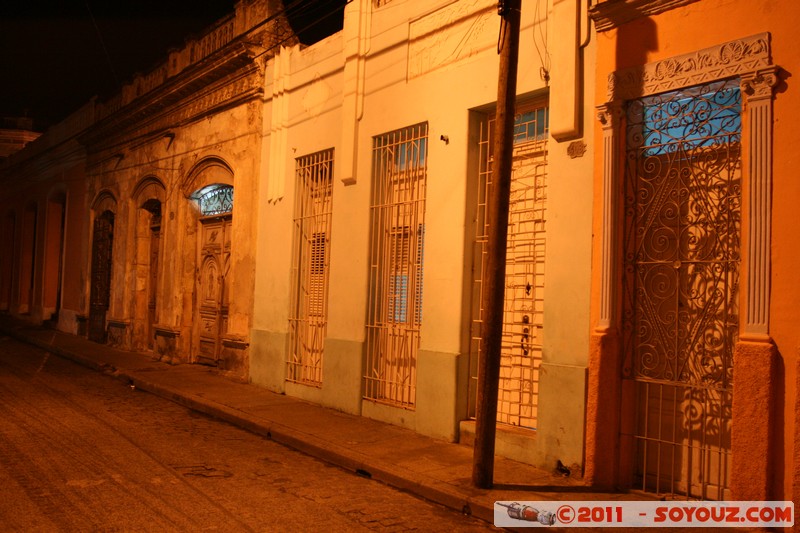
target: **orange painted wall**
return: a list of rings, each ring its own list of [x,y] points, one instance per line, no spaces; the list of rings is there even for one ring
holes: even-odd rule
[[[796,452],[795,425],[800,338],[800,217],[800,186],[798,145],[795,131],[800,120],[800,54],[797,50],[797,40],[800,5],[796,0],[703,0],[651,17],[642,18],[598,35],[596,105],[607,100],[606,76],[612,71],[691,52],[762,32],[771,33],[772,63],[780,67],[782,80],[775,92],[773,129],[772,260],[770,320],[770,333],[779,352],[779,383],[783,390],[778,392],[778,440],[784,448],[775,452],[779,454],[773,488],[775,495],[786,499],[799,498],[800,494],[793,495],[792,487],[800,488],[797,471],[800,449]],[[592,313],[592,323],[596,324],[599,305],[600,232],[602,228],[601,207],[602,152],[598,149],[595,164],[595,202]],[[598,122],[595,129],[595,142],[602,146],[602,131]],[[733,379],[757,379],[759,376],[737,376]]]

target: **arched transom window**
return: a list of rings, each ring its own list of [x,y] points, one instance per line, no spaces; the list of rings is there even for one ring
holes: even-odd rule
[[[233,187],[229,185],[217,184],[213,184],[202,188],[192,194],[190,198],[196,202],[200,209],[201,215],[206,216],[210,216],[224,214],[232,212],[233,202]]]

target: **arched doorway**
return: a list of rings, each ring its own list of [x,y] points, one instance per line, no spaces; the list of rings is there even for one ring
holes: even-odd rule
[[[36,261],[38,210],[38,205],[33,202],[27,205],[23,214],[22,227],[22,237],[20,262],[18,311],[21,315],[31,313],[33,305]]]
[[[63,258],[64,242],[66,196],[64,192],[58,191],[49,196],[46,209],[43,292],[43,318],[57,324],[59,310],[61,306]]]
[[[116,203],[112,196],[105,194],[96,203],[93,226],[90,282],[90,301],[88,335],[89,340],[105,343],[107,339],[106,318],[110,302],[112,265],[113,237]]]
[[[199,267],[196,288],[197,300],[193,351],[196,361],[202,364],[217,365],[221,351],[221,336],[227,332],[229,283],[228,278],[230,263],[233,196],[233,186],[216,183],[202,188],[191,196],[200,209],[199,226],[199,242],[197,263]]]
[[[2,237],[2,247],[3,253],[0,257],[0,310],[7,311],[10,309],[11,296],[13,283],[13,268],[16,258],[15,231],[16,233],[16,214],[10,211],[5,218],[4,223]]]
[[[134,194],[136,223],[135,232],[136,246],[134,270],[137,282],[135,287],[133,317],[133,344],[135,349],[153,350],[154,346],[155,326],[158,320],[158,312],[157,308],[159,273],[161,260],[162,226],[162,211],[165,200],[165,189],[162,183],[154,178],[147,178],[140,183]]]
[[[191,317],[191,362],[219,366],[223,353],[223,338],[228,331],[231,244],[232,240],[233,188],[234,178],[232,170],[221,158],[210,157],[202,160],[190,171],[183,185],[183,191],[190,204],[193,215],[187,220],[188,244],[194,239],[196,252],[190,257],[188,248],[184,259],[194,266],[195,280],[185,280],[194,285],[193,307]]]

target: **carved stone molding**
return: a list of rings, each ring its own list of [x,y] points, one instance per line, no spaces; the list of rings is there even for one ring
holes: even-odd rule
[[[610,74],[608,78],[608,100],[629,100],[649,95],[688,87],[710,81],[742,75],[767,68],[770,64],[770,33],[762,33],[688,54],[669,58],[642,66],[619,70]]]
[[[601,298],[598,331],[614,327],[614,279],[612,275],[614,247],[617,232],[612,214],[616,213],[615,199],[620,177],[618,158],[622,133],[622,103],[642,97],[728,78],[740,77],[746,117],[744,134],[749,164],[747,178],[749,184],[748,225],[742,229],[748,236],[747,249],[743,251],[747,262],[746,297],[744,309],[744,328],[739,337],[762,340],[769,339],[772,157],[772,101],[779,79],[777,66],[771,64],[770,33],[762,33],[695,52],[611,73],[608,79],[608,103],[597,107],[597,117],[603,127],[604,140],[602,260]]]
[[[587,147],[586,143],[581,140],[571,142],[568,146],[567,151],[568,156],[572,159],[583,157],[586,153]]]
[[[611,101],[607,103],[597,106],[597,118],[603,127],[604,130],[611,129],[618,127],[623,114],[622,103],[618,101]]]
[[[221,50],[129,104],[111,111],[80,136],[80,140],[92,153],[101,150],[105,145],[125,137],[140,138],[150,132],[158,132],[202,117],[245,102],[262,94],[263,69],[255,58],[259,50],[242,43],[237,43]]]
[[[749,103],[761,99],[772,99],[774,87],[778,84],[778,67],[771,66],[743,75],[741,84],[743,93],[745,94],[745,100]]]
[[[590,13],[598,32],[606,31],[620,26],[637,18],[654,15],[672,9],[692,3],[698,0],[606,0],[592,7]]]

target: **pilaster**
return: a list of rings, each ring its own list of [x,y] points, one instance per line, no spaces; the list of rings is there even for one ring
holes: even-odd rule
[[[759,338],[763,341],[769,341],[770,263],[771,220],[772,136],[772,109],[773,89],[777,83],[777,67],[771,66],[743,75],[741,84],[746,115],[749,194],[749,212],[747,260],[747,296],[745,309],[743,336]]]
[[[601,252],[600,313],[597,327],[598,331],[605,331],[614,327],[614,304],[615,288],[613,263],[617,229],[617,192],[619,188],[619,141],[621,134],[622,110],[622,102],[615,100],[597,107],[597,116],[602,125],[603,133],[602,221]]]
[[[363,114],[366,58],[370,44],[372,0],[355,0],[347,4],[345,15],[344,40],[344,61],[342,119],[341,152],[337,152],[337,167],[341,181],[346,185],[356,184],[357,175],[359,124]]]
[[[731,474],[731,491],[735,500],[770,500],[777,442],[775,431],[778,415],[776,411],[779,376],[777,350],[769,334],[772,158],[772,112],[773,90],[778,81],[777,66],[771,65],[741,75],[744,110],[744,138],[747,156],[748,210],[745,257],[746,264],[745,297],[742,320],[743,328],[735,347],[734,357],[735,382],[732,412],[732,451],[735,467]]]

